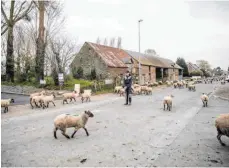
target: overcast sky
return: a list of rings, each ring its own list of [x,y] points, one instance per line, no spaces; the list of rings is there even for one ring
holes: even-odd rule
[[[164,0],[65,0],[65,7],[64,11],[66,16],[66,31],[71,38],[78,38],[78,43],[83,43],[86,41],[95,42],[98,36],[102,38],[108,38],[122,36],[122,47],[129,50],[138,51],[138,20],[143,19],[141,26],[141,52],[148,48],[153,49],[162,57],[168,58],[175,61],[178,56],[184,57],[186,61],[194,62],[199,59],[204,59],[209,61],[213,68],[217,66],[226,69],[229,65],[229,2],[223,1],[225,2],[213,1],[209,2],[205,1],[200,2],[196,1]]]

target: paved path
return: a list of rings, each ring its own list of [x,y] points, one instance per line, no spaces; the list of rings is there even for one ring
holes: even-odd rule
[[[134,97],[132,106],[123,106],[124,98],[120,98],[115,96],[106,98],[106,100],[100,100],[89,103],[72,105],[50,109],[43,111],[39,109],[27,115],[14,116],[6,117],[11,114],[4,114],[6,116],[2,118],[2,166],[229,166],[229,148],[227,147],[221,147],[216,138],[216,132],[214,126],[215,117],[221,113],[228,113],[229,103],[212,97],[208,108],[203,108],[200,99],[201,92],[211,93],[216,85],[210,85],[198,84],[196,92],[190,92],[186,89],[178,89],[168,88],[161,90],[155,91],[152,96],[136,96]],[[78,113],[88,109],[95,113],[95,117],[89,120],[87,127],[90,134],[88,138],[83,130],[79,130],[76,134],[74,139],[68,140],[58,132],[58,140],[53,139],[53,120],[56,115],[63,113]],[[175,96],[173,102],[173,108],[171,112],[162,110],[162,98],[168,94],[172,94]],[[229,146],[229,138],[223,138],[223,140]],[[74,129],[68,129],[67,133],[70,135]],[[83,163],[79,162],[83,159],[88,159]]]

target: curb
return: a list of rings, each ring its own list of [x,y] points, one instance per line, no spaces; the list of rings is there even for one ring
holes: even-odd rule
[[[1,91],[1,93],[12,94],[20,95],[29,96],[31,94],[19,93],[13,92],[9,92]]]

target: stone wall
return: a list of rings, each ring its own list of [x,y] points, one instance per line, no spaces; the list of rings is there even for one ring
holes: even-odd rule
[[[35,92],[40,91],[42,91],[42,88],[37,88],[30,86],[13,86],[1,85],[1,92],[7,93],[11,93],[22,94],[28,95]]]
[[[108,70],[107,72],[107,67],[105,63],[103,61],[94,51],[87,43],[85,43],[79,52],[75,57],[72,64],[71,65],[71,70],[74,66],[77,70],[80,66],[83,68],[83,73],[85,77],[91,74],[91,70],[95,69],[96,71],[96,75],[99,77],[103,77],[107,76]]]

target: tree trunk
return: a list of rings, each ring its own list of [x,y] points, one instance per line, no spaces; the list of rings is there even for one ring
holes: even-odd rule
[[[44,1],[38,1],[39,5],[39,31],[38,38],[36,42],[37,47],[36,54],[36,65],[35,69],[36,73],[36,80],[39,82],[40,79],[44,80],[44,63],[45,49],[46,45],[44,39],[44,29],[45,31],[44,24],[44,12],[45,10],[44,5]]]
[[[13,19],[14,7],[15,1],[11,1],[10,13],[10,17],[8,23],[8,31],[7,44],[7,48],[6,65],[6,80],[9,82],[14,82],[14,58],[13,51],[14,53],[13,44],[13,30],[14,24]]]

